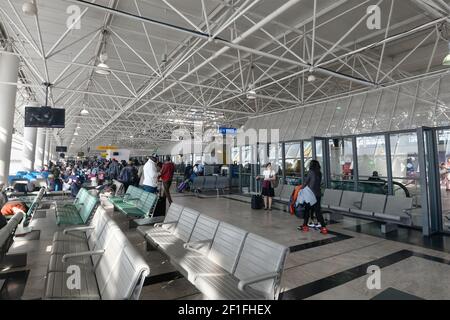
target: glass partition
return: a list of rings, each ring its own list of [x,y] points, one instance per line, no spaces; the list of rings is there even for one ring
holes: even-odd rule
[[[354,171],[353,156],[354,156],[352,140],[350,137],[345,139],[330,139],[329,142],[330,166],[330,172],[331,184],[332,188],[338,189],[349,190],[354,190]]]
[[[386,161],[385,136],[370,136],[368,137],[358,137],[357,140],[358,169],[359,175],[359,180],[364,180],[375,181],[380,178],[385,179],[387,178],[387,165]],[[373,175],[378,172],[378,177]]]
[[[303,144],[303,150],[304,168],[305,176],[309,170],[309,165],[313,158],[313,154],[312,143],[311,141],[304,141]]]
[[[276,144],[270,144],[269,147],[269,161],[267,161],[272,163],[273,170],[277,173],[277,174],[280,179],[283,175],[283,164],[282,149],[282,145],[283,144],[280,143]]]
[[[416,209],[413,212],[413,224],[416,226],[422,226],[422,213],[420,209],[421,190],[420,181],[419,155],[417,135],[414,131],[413,133],[394,134],[390,136],[391,154],[393,183],[393,189],[394,195],[412,197],[414,200],[414,205]]]
[[[437,131],[438,147],[438,157],[440,165],[439,170],[440,177],[441,201],[442,211],[443,217],[442,219],[444,232],[450,232],[450,129],[446,130],[441,130]]]
[[[301,156],[301,142],[296,143],[285,143],[285,154],[286,176],[286,180],[287,184],[294,184],[296,185],[302,183]]]

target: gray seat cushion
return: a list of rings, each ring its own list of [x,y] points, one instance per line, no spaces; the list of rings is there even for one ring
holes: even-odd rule
[[[99,300],[100,298],[95,275],[92,270],[85,270],[81,269],[81,289],[69,289],[67,285],[67,280],[72,275],[65,272],[50,272],[47,277],[46,290],[45,295],[46,299],[69,300]]]
[[[54,234],[53,241],[53,242],[64,241],[76,241],[87,242],[87,238],[85,233],[81,232],[65,234],[62,232],[57,232]]]
[[[61,254],[76,253],[89,251],[89,247],[87,243],[86,242],[74,241],[75,242],[67,241],[57,241],[59,242],[54,242],[52,247],[51,254]]]
[[[72,258],[64,263],[62,261],[63,255],[61,254],[53,254],[55,255],[51,255],[49,264],[48,268],[48,272],[67,272],[69,266],[75,265],[80,267],[81,269],[85,269],[92,270],[93,267],[91,258],[89,257],[80,257]]]

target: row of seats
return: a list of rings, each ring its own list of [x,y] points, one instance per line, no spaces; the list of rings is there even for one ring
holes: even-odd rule
[[[214,190],[217,191],[217,195],[219,195],[221,189],[222,193],[224,193],[226,189],[230,189],[229,183],[229,179],[228,177],[220,176],[199,176],[194,179],[194,180],[192,184],[192,191],[196,192],[203,191],[210,191]]]
[[[144,260],[117,225],[107,214],[103,207],[99,206],[88,226],[65,229],[64,231],[55,233],[51,253],[51,258],[48,268],[45,299],[116,300],[137,300],[140,295],[145,279],[150,273],[150,268]],[[68,284],[75,265],[80,271],[80,277],[79,288],[75,285],[71,288]]]
[[[327,189],[322,200],[322,208],[363,217],[384,222],[392,222],[403,225],[410,225],[412,222],[411,212],[413,208],[413,198],[399,197],[349,191]]]
[[[274,200],[280,201],[284,203],[289,203],[290,201],[290,199],[295,189],[295,186],[291,185],[279,184],[277,188],[274,189]]]
[[[97,206],[99,201],[98,197],[89,193],[90,192],[83,188],[81,188],[73,204],[65,204],[61,206],[57,205],[56,210],[57,225],[81,225],[86,224],[89,220],[94,211]]]
[[[138,231],[143,235],[151,246],[157,248],[170,258],[171,263],[194,285],[210,299],[231,300],[277,299],[280,291],[280,284],[286,258],[289,252],[288,248],[256,235],[226,223],[216,220],[191,209],[172,204],[165,219],[164,223],[156,224],[152,227],[138,227]]]
[[[153,193],[147,192],[142,189],[133,186],[129,186],[127,191],[124,196],[117,196],[109,198],[110,202],[120,211],[126,215],[135,218],[143,219],[152,216],[156,207],[158,200],[158,195]]]

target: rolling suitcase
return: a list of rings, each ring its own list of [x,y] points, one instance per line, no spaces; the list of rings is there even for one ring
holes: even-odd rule
[[[264,205],[264,200],[262,195],[253,195],[251,201],[251,208],[254,210],[259,210],[263,209]]]
[[[160,196],[158,199],[155,210],[153,216],[154,217],[164,217],[166,214],[166,206],[167,200],[166,202],[166,197]]]

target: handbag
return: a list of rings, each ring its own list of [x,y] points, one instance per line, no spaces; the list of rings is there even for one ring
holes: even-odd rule
[[[278,187],[279,185],[279,178],[278,180],[277,176],[274,177],[277,178],[273,181],[271,181],[271,185],[273,189],[274,187],[274,189]]]

